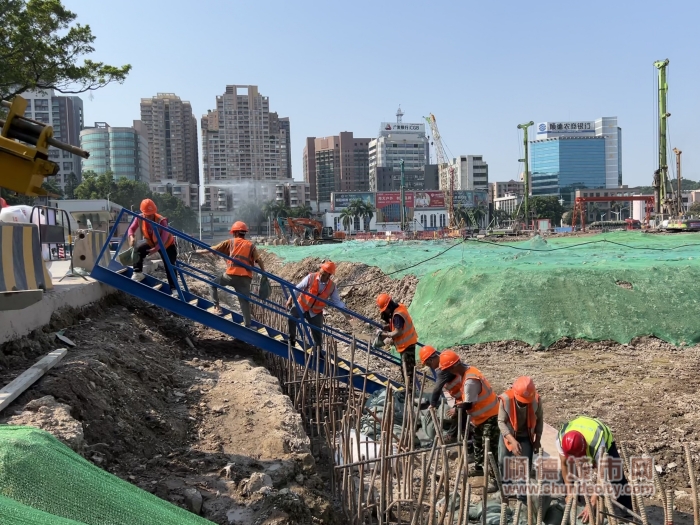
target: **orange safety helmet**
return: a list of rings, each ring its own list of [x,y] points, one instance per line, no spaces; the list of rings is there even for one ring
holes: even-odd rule
[[[426,345],[421,348],[419,352],[419,356],[422,363],[424,364],[428,359],[437,354],[437,352],[435,348],[429,345]]]
[[[534,383],[530,377],[526,376],[522,376],[517,378],[512,387],[516,400],[522,403],[527,404],[532,403],[535,397],[536,391]]]
[[[9,207],[7,203],[4,198],[0,197],[0,208],[4,208]]]
[[[140,211],[145,215],[155,215],[157,212],[157,207],[153,200],[148,198],[141,201],[140,207]]]
[[[336,266],[334,262],[330,261],[326,261],[321,264],[320,269],[325,272],[331,275],[334,275],[336,271]]]
[[[380,293],[382,294],[379,294],[376,300],[377,305],[382,313],[385,311],[389,305],[391,301],[391,297],[389,294],[385,293]]]
[[[439,366],[440,370],[446,370],[460,362],[460,358],[455,352],[450,350],[446,350],[440,354],[439,362]]]
[[[582,457],[586,455],[587,443],[582,433],[573,430],[565,433],[561,440],[561,446],[565,456],[568,457]]]
[[[242,221],[236,221],[232,226],[230,230],[230,233],[234,233],[241,232],[247,233],[248,232],[248,228],[246,224]]]

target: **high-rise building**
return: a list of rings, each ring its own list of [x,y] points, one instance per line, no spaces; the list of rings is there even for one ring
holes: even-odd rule
[[[98,176],[107,172],[112,172],[115,179],[125,178],[131,180],[150,183],[150,160],[148,144],[148,131],[140,121],[135,120],[132,127],[112,127],[104,122],[96,122],[94,127],[85,128],[80,134],[80,147],[90,152],[90,158],[83,160],[83,171],[94,171]]]
[[[84,126],[83,105],[82,98],[75,96],[56,96],[53,89],[43,91],[35,91],[22,93],[22,97],[27,100],[27,109],[24,116],[52,126],[54,139],[76,146],[80,146],[80,133]],[[59,165],[59,173],[51,180],[67,193],[81,181],[81,157],[65,151],[49,147],[49,159]]]
[[[286,171],[281,174],[281,178],[292,178],[291,148],[290,125],[290,121],[288,117],[279,118],[277,113],[270,112],[270,131],[271,135],[277,135],[281,138],[279,139],[280,147],[280,154],[283,155],[286,151]]]
[[[483,156],[479,155],[463,155],[450,161],[450,169],[454,170],[454,190],[464,190],[489,191],[488,176],[488,164],[483,160]],[[447,188],[440,188],[446,191]]]
[[[368,150],[371,139],[354,137],[353,132],[342,132],[338,135],[320,138],[312,137],[307,137],[303,155],[303,162],[304,180],[309,183],[312,198],[318,205],[331,202],[330,193],[337,191],[369,191],[369,161]]]
[[[369,179],[370,190],[377,191],[379,184],[379,168],[388,168],[400,174],[401,163],[403,159],[405,172],[425,170],[429,157],[429,142],[425,132],[425,123],[403,123],[402,118],[404,113],[399,109],[396,115],[398,120],[394,123],[384,121],[380,126],[378,137],[369,142]]]
[[[197,134],[197,122],[190,103],[171,93],[159,93],[153,98],[142,98],[140,106],[142,121],[147,130],[150,158],[150,172],[151,184],[163,183],[169,181],[173,183],[190,183],[197,184],[199,180],[199,168]]]
[[[621,130],[618,126],[617,117],[604,117],[593,121],[569,122],[544,122],[537,125],[536,139],[530,142],[530,171],[532,195],[559,195],[570,204],[576,189],[607,187],[616,188],[622,184],[621,152]]]
[[[404,186],[405,190],[416,191],[429,191],[439,190],[439,176],[438,165],[434,164],[429,164],[420,169],[404,170]],[[389,167],[378,167],[373,170],[373,179],[376,186],[376,191],[399,191],[401,184],[401,175],[400,171],[396,171]]]
[[[257,86],[228,85],[224,94],[216,97],[216,109],[210,110],[201,118],[203,157],[203,180],[205,185],[217,186],[217,193],[225,190],[226,186],[239,181],[269,181],[285,179],[291,175],[288,158],[289,130],[289,119],[279,119],[276,114],[270,112],[269,98],[259,94]],[[205,196],[205,206],[212,206],[211,201]],[[204,193],[210,196],[212,192]]]

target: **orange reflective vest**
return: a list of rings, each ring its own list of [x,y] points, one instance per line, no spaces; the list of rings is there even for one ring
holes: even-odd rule
[[[252,242],[240,237],[235,237],[230,244],[230,250],[229,257],[236,259],[250,266],[254,265],[252,255],[255,248]],[[227,260],[227,265],[226,274],[231,275],[253,277],[253,271],[237,264],[233,261]]]
[[[404,321],[403,326],[397,335],[393,337],[393,343],[399,353],[401,353],[406,350],[409,346],[416,344],[418,341],[418,337],[411,318],[405,305],[399,304],[397,308],[393,312],[390,325],[390,331],[394,331],[393,319],[395,315],[399,315]]]
[[[474,367],[469,366],[462,376],[457,376],[444,387],[445,396],[452,407],[455,404],[462,403],[465,396],[465,385],[467,380],[473,379],[478,380],[481,384],[481,391],[476,400],[467,412],[473,425],[478,426],[482,424],[488,419],[498,415],[498,399],[490,384],[480,371]]]
[[[325,300],[329,299],[335,289],[335,285],[333,281],[329,279],[323,291],[319,292],[320,272],[312,273],[309,277],[311,282],[308,288],[307,292],[319,298],[314,297],[304,294],[299,294],[298,299],[301,309],[305,312],[310,311],[315,315],[322,313],[327,303]]]
[[[156,234],[153,230],[150,224],[143,220],[141,220],[141,229],[143,237],[152,248],[158,246],[158,242]],[[174,237],[168,232],[169,236],[167,241],[163,243],[166,249],[172,245],[175,241]],[[157,213],[152,221],[160,224],[164,217],[158,214]],[[162,233],[161,236],[162,239]]]
[[[513,390],[509,389],[498,397],[504,408],[507,414],[514,431],[514,438],[518,432],[519,424],[517,417],[516,402]],[[535,442],[535,430],[537,423],[536,415],[540,398],[537,393],[533,402],[527,405],[527,416],[526,427],[531,444]],[[512,451],[512,447],[504,437],[504,444],[509,451]]]

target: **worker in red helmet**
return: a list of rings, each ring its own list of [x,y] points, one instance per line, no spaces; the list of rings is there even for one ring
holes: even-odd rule
[[[573,493],[573,482],[575,474],[574,465],[578,460],[587,459],[594,469],[607,469],[608,478],[614,489],[617,495],[617,502],[626,508],[632,510],[632,503],[629,491],[625,488],[628,484],[622,466],[619,453],[616,446],[612,432],[609,427],[597,419],[586,416],[580,416],[563,425],[559,432],[556,443],[560,458],[561,471],[562,477],[567,487],[567,497],[575,497]],[[585,507],[579,516],[584,523],[589,522],[590,517]],[[597,501],[597,495],[593,494],[590,499],[591,506],[595,508]],[[609,462],[607,466],[602,464],[603,456],[607,453]]]
[[[463,410],[462,423],[466,429],[466,415],[470,416],[470,421],[474,428],[473,443],[475,465],[469,470],[469,476],[484,476],[483,466],[486,453],[491,452],[497,457],[498,443],[500,436],[498,421],[499,402],[496,394],[482,372],[475,367],[462,363],[459,357],[454,351],[446,350],[439,355],[439,368],[453,374],[454,379],[445,385],[443,392],[451,408],[446,415],[454,419],[458,410]],[[485,437],[489,437],[489,451],[485,450]],[[495,485],[489,485],[489,491],[496,490]]]
[[[165,248],[165,255],[160,248],[157,237],[150,224],[136,216],[127,231],[129,246],[134,248],[136,231],[140,228],[144,242],[137,243],[136,248],[139,257],[133,266],[134,271],[131,278],[136,281],[144,280],[143,268],[144,260],[149,255],[159,251],[163,262],[166,256],[172,265],[175,265],[178,253],[175,238],[168,232],[159,228],[158,233]],[[168,226],[168,219],[158,214],[157,206],[151,198],[143,199],[140,205],[141,216],[162,226]],[[171,292],[174,296],[176,292],[174,280],[164,263],[165,270]]]
[[[413,388],[413,381],[416,364],[416,345],[418,338],[412,319],[405,305],[394,301],[388,293],[380,293],[377,298],[376,302],[380,312],[381,319],[385,324],[383,328],[377,331],[377,336],[385,338],[385,344],[393,344],[400,356],[405,375],[404,380],[409,395]]]
[[[237,220],[231,227],[230,232],[234,237],[211,247],[210,249],[223,254],[235,260],[226,260],[226,271],[213,281],[220,286],[230,286],[236,291],[243,319],[245,328],[251,326],[251,315],[250,302],[243,297],[250,297],[253,271],[235,262],[239,261],[253,268],[256,264],[265,272],[264,264],[256,248],[255,244],[245,238],[248,231],[246,223]],[[216,314],[221,314],[218,292],[218,287],[211,285],[211,296]],[[193,252],[197,254],[212,254],[209,250],[202,249]]]
[[[286,305],[292,316],[298,319],[302,317],[311,325],[311,332],[314,342],[314,347],[319,350],[322,346],[323,334],[320,330],[324,325],[324,309],[329,304],[339,308],[346,308],[345,304],[340,298],[337,287],[331,278],[336,272],[336,264],[329,260],[321,264],[318,272],[310,273],[296,285],[295,295],[299,306],[293,305],[292,295],[288,298]],[[296,336],[297,322],[293,319],[289,319],[289,335],[292,346],[296,345]],[[352,316],[342,312],[347,321],[352,321]],[[304,291],[313,296],[299,292]]]
[[[544,422],[541,400],[533,381],[530,377],[522,376],[515,380],[512,387],[499,396],[499,404],[498,423],[501,436],[498,445],[498,460],[499,468],[504,483],[509,483],[508,472],[504,471],[505,457],[528,457],[528,468],[532,469],[533,454],[539,451]],[[523,494],[517,497],[525,503],[527,497]]]

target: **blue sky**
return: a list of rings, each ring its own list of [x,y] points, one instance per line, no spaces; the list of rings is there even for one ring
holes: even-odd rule
[[[380,121],[392,121],[400,103],[405,113],[404,122],[415,122],[434,112],[449,154],[483,154],[490,167],[490,181],[514,179],[522,169],[517,160],[522,154],[516,124],[523,122],[591,120],[601,116],[617,116],[623,131],[623,183],[649,185],[657,162],[655,139],[656,100],[654,60],[669,58],[669,100],[671,145],[683,150],[683,177],[700,180],[700,1],[549,1],[525,2],[503,1],[339,1],[271,0],[264,2],[225,0],[122,0],[118,2],[62,0],[96,36],[94,59],[117,65],[131,63],[134,69],[124,84],[111,86],[84,97],[86,122],[105,121],[114,126],[128,125],[139,116],[139,99],[170,91],[191,102],[198,121],[228,84],[255,84],[270,101],[272,110],[291,119],[293,178],[302,179],[303,139],[353,131],[356,136],[376,136]]]

